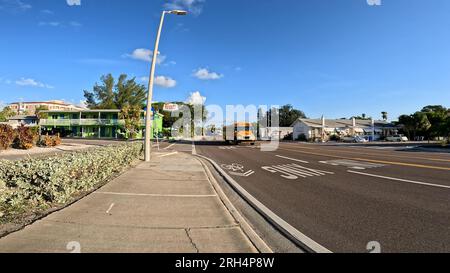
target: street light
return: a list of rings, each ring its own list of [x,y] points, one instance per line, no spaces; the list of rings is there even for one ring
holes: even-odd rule
[[[147,106],[146,116],[145,139],[145,161],[149,162],[151,158],[151,129],[152,123],[151,125],[152,119],[152,101],[154,81],[155,70],[158,54],[159,43],[165,16],[166,14],[183,15],[187,15],[187,11],[179,10],[173,10],[171,11],[163,11],[162,14],[160,24],[158,29],[152,61],[149,79],[148,89]]]

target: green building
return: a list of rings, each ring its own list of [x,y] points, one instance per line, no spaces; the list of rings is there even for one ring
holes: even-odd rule
[[[131,137],[125,132],[125,120],[119,118],[120,110],[92,110],[74,111],[62,110],[60,111],[41,111],[41,114],[48,116],[44,119],[40,119],[39,123],[42,133],[47,133],[54,134],[58,133],[63,137],[96,138],[108,138],[112,139],[127,138]],[[154,138],[162,132],[163,119],[163,115],[156,113],[153,118],[152,134]],[[142,110],[140,125],[135,136],[137,138],[143,138],[145,131],[145,112]]]

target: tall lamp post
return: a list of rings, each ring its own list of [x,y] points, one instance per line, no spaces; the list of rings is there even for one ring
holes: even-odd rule
[[[152,61],[149,79],[148,89],[147,106],[146,116],[145,139],[145,161],[149,162],[151,158],[151,142],[152,110],[152,100],[153,94],[154,78],[156,65],[158,54],[159,43],[165,16],[166,14],[183,15],[187,15],[187,11],[179,10],[174,10],[170,11],[163,11],[162,14],[160,24],[158,29]]]

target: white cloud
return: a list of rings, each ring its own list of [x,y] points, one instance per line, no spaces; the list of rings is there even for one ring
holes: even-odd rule
[[[157,76],[155,79],[155,84],[164,88],[172,88],[176,86],[177,82],[171,78],[169,77],[161,76]]]
[[[53,15],[55,13],[53,11],[46,9],[45,10],[41,10],[41,14],[42,13],[50,15]]]
[[[186,103],[194,105],[203,105],[206,101],[206,97],[203,97],[200,93],[199,91],[195,91],[197,92],[192,92],[186,101]]]
[[[70,24],[70,26],[75,27],[81,27],[82,25],[82,24],[76,21],[72,21],[68,24]]]
[[[142,48],[137,48],[139,49],[135,49],[131,54],[126,54],[123,56],[128,57],[137,60],[145,61],[147,62],[151,62],[153,57],[153,51],[148,49]],[[157,59],[157,64],[159,65],[163,63],[166,60],[166,56],[162,55],[159,52]]]
[[[164,8],[168,10],[186,10],[191,13],[195,15],[200,15],[203,10],[203,4],[206,0],[170,0],[170,2],[165,4],[164,3]]]
[[[39,26],[47,26],[56,27],[61,26],[61,23],[59,22],[39,22]]]
[[[219,73],[209,71],[207,68],[199,68],[198,70],[194,71],[194,72],[193,76],[201,80],[217,80],[222,78],[225,76],[222,74],[217,74]]]
[[[154,84],[161,87],[166,88],[172,88],[176,86],[177,84],[176,80],[173,79],[169,77],[163,76],[157,76],[156,75]],[[142,77],[138,80],[144,83],[148,83],[149,79],[148,77]]]
[[[51,89],[55,88],[53,86],[40,82],[37,81],[33,79],[29,78],[21,78],[21,79],[16,81],[15,83],[20,86],[26,86],[44,88]]]
[[[32,9],[32,7],[31,5],[21,1],[22,0],[0,0],[0,10],[3,10],[11,12],[21,12],[26,11]]]
[[[72,6],[81,6],[81,0],[66,0],[67,4],[67,5]]]

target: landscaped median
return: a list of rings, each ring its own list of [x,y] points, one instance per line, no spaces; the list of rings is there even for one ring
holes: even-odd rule
[[[93,190],[106,183],[113,177],[138,160],[143,151],[143,146],[141,142],[129,142],[121,144],[57,155],[48,158],[30,159],[12,162],[13,161],[0,160],[0,237],[2,233],[2,225],[13,223],[23,223],[25,218],[29,221],[35,219],[49,210],[60,207]]]

